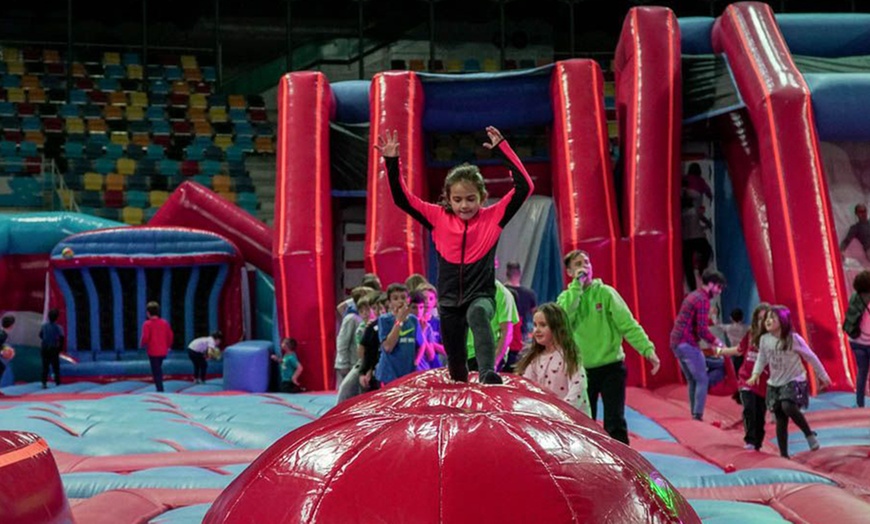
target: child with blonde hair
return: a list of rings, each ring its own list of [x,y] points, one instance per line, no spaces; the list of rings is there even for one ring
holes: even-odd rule
[[[534,382],[553,393],[561,399],[573,405],[588,416],[591,412],[586,388],[587,384],[585,370],[583,369],[581,355],[573,337],[568,330],[568,320],[566,312],[556,303],[546,303],[538,307],[533,317],[532,343],[524,352],[516,368],[516,373]]]

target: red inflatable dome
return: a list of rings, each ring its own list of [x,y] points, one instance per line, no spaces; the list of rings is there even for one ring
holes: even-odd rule
[[[416,374],[396,381],[386,388],[373,393],[355,397],[336,406],[326,415],[349,414],[376,414],[391,411],[404,412],[415,409],[420,412],[428,408],[452,407],[464,410],[487,412],[512,412],[540,416],[578,425],[603,434],[603,429],[590,418],[573,406],[558,399],[529,380],[512,375],[503,375],[505,384],[497,387],[482,386],[476,382],[477,374],[472,374],[470,383],[457,383],[450,380],[446,371],[434,370]]]
[[[7,524],[22,524],[43,523],[48,524],[73,522],[71,511],[54,458],[46,442],[36,434],[12,431],[0,431],[0,522]]]
[[[428,389],[448,385],[456,385],[457,383],[452,380],[446,367],[428,371],[412,373],[390,383],[388,387],[412,387]],[[505,373],[500,375],[505,385],[512,388],[545,393],[548,392],[536,384],[520,376]],[[469,383],[474,384],[478,383],[478,372],[469,372]]]
[[[541,522],[697,523],[701,522],[684,498],[643,457],[621,443],[573,423],[524,413],[482,411],[423,402],[422,406],[372,412],[331,414],[289,433],[260,455],[217,499],[205,517],[204,523],[283,522],[329,523],[369,522],[462,523],[495,522],[502,524]],[[489,386],[517,396],[526,395],[518,389]]]

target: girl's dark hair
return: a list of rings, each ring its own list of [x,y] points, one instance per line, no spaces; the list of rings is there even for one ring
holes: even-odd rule
[[[448,211],[452,212],[449,199],[451,186],[459,182],[467,182],[473,185],[477,189],[482,204],[486,200],[487,194],[484,179],[477,166],[467,163],[463,163],[451,169],[446,177],[441,197],[441,204],[445,206]]]
[[[787,307],[780,305],[776,305],[771,307],[769,314],[773,314],[777,316],[781,327],[779,341],[776,347],[781,350],[787,351],[792,349],[793,343],[793,338],[792,334],[793,328],[791,318],[790,311]]]
[[[767,313],[771,310],[771,304],[762,302],[754,310],[752,314],[750,329],[750,340],[752,345],[757,348],[761,337],[766,331],[764,325]]]
[[[856,275],[853,280],[853,288],[856,293],[863,294],[870,293],[870,271],[866,270],[863,270]]]
[[[563,258],[563,262],[566,269],[570,266],[574,259],[582,255],[589,257],[588,253],[583,250],[578,249],[570,252]]]
[[[422,290],[416,289],[410,293],[410,304],[420,304],[425,303],[425,298]]]
[[[223,340],[223,333],[219,330],[217,330],[210,334],[211,338]]]
[[[566,374],[571,377],[582,365],[580,352],[573,337],[569,331],[567,314],[563,308],[556,303],[550,302],[537,307],[536,312],[542,313],[553,335],[554,343],[562,350]],[[521,375],[537,356],[547,348],[533,340],[532,344],[527,347],[515,369],[516,374]]]

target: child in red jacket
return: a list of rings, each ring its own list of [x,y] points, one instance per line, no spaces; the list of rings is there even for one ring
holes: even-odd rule
[[[152,375],[157,392],[164,392],[163,381],[162,364],[168,353],[173,341],[173,334],[170,324],[164,319],[160,317],[160,306],[158,302],[150,301],[146,307],[147,317],[142,326],[142,337],[140,345],[145,348],[149,358]]]

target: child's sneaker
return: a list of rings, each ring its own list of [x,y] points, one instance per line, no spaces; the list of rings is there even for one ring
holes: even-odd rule
[[[810,450],[815,451],[820,449],[820,445],[817,439],[817,432],[813,432],[806,436],[806,437]]]
[[[484,384],[503,384],[501,377],[494,371],[486,371],[481,373],[479,377],[479,383]]]

